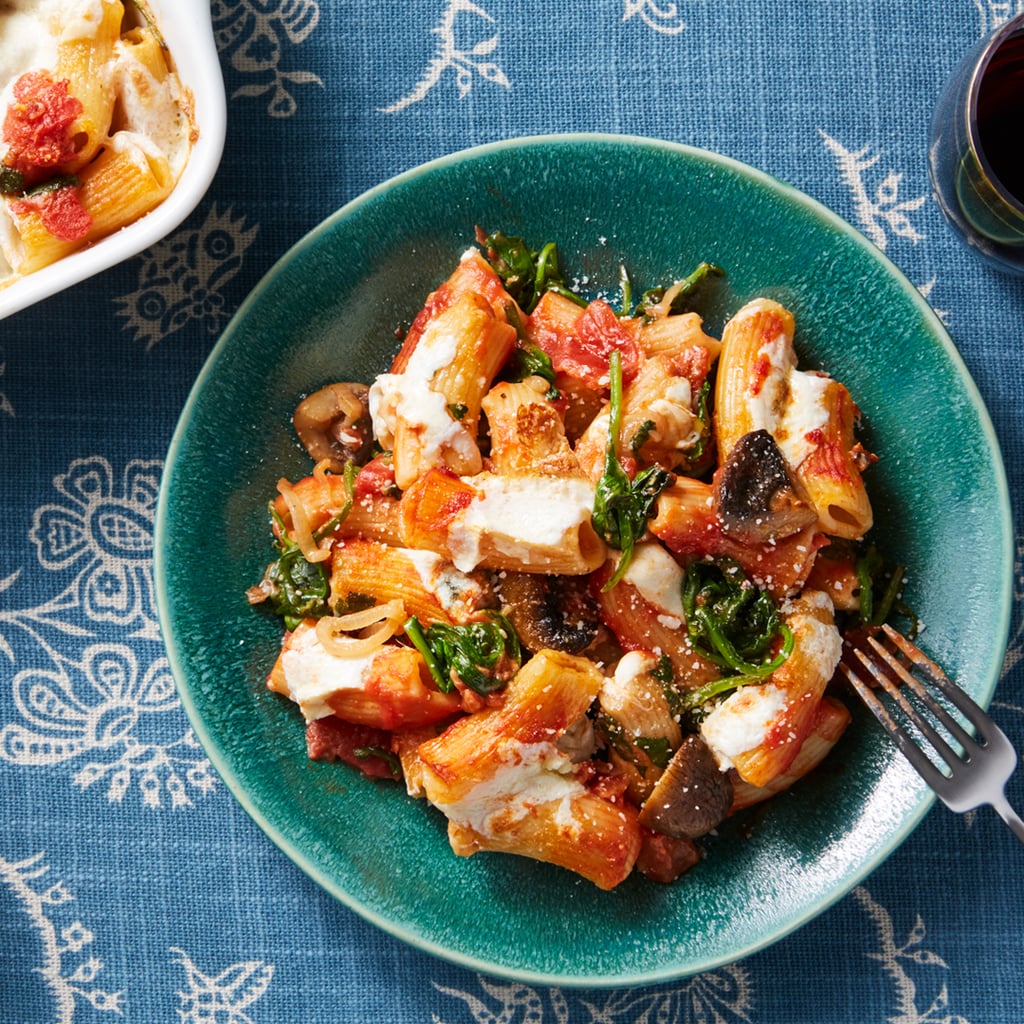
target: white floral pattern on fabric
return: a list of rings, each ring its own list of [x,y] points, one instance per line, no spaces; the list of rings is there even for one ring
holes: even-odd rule
[[[80,1001],[88,1002],[96,1011],[122,1014],[123,992],[109,992],[94,984],[104,967],[103,961],[87,950],[95,941],[94,933],[66,908],[75,898],[63,881],[56,881],[43,887],[37,884],[50,870],[44,859],[44,853],[38,853],[21,861],[11,863],[0,856],[0,878],[16,897],[42,942],[41,962],[37,969],[54,1001],[54,1024],[73,1024]]]
[[[198,228],[185,228],[150,248],[139,260],[138,283],[134,291],[115,298],[116,314],[135,340],[145,342],[147,350],[193,321],[200,321],[208,334],[219,334],[233,311],[221,289],[241,270],[246,253],[258,233],[258,226],[246,226],[244,217],[235,217],[231,208],[221,211],[214,204]]]
[[[683,32],[686,27],[676,3],[671,2],[661,5],[653,0],[625,0],[625,7],[623,15],[623,23],[638,15],[644,23],[657,32],[668,35],[674,35]]]
[[[865,953],[867,957],[881,963],[894,988],[895,1002],[894,1012],[887,1017],[888,1021],[903,1024],[972,1024],[967,1018],[955,1013],[947,1013],[950,999],[946,984],[941,981],[928,987],[937,989],[928,1006],[921,1010],[919,1002],[926,977],[918,977],[917,968],[949,968],[940,956],[922,946],[926,936],[926,928],[919,914],[913,927],[903,943],[897,941],[894,923],[889,912],[871,896],[867,889],[862,886],[854,890],[854,895],[876,925],[880,945],[877,951]]]
[[[46,504],[36,511],[29,536],[43,568],[55,572],[73,570],[76,574],[68,595],[89,620],[95,623],[108,623],[134,631],[131,635],[159,640],[152,581],[153,525],[161,465],[158,461],[132,461],[127,464],[118,487],[109,461],[97,457],[75,460],[67,472],[54,478],[54,487],[66,500],[61,504]]]
[[[496,20],[485,10],[469,0],[448,0],[440,22],[431,32],[438,36],[437,51],[418,82],[410,91],[394,103],[378,109],[380,113],[396,113],[424,99],[449,70],[455,73],[459,99],[466,97],[472,89],[474,75],[478,75],[486,81],[511,89],[511,83],[500,66],[492,61],[478,59],[491,55],[496,49],[500,40],[497,34],[474,42],[468,49],[459,47],[456,28],[461,16],[466,15],[492,23]]]
[[[1013,17],[1024,12],[1024,0],[973,0],[980,17],[980,35],[987,35]]]
[[[870,144],[855,152],[819,129],[819,134],[835,157],[843,180],[851,191],[854,203],[854,211],[860,225],[869,238],[882,250],[886,249],[889,234],[917,243],[926,236],[915,228],[908,216],[921,208],[928,198],[926,194],[909,199],[902,199],[899,194],[903,175],[891,170],[875,186],[875,193],[871,196],[867,173],[880,161],[881,154],[870,155]]]
[[[0,608],[0,654],[18,666],[15,632],[37,652],[32,665],[15,672],[10,689],[20,721],[7,722],[0,731],[0,759],[25,767],[47,767],[88,759],[72,777],[83,790],[105,779],[107,801],[120,803],[135,781],[146,807],[192,807],[194,794],[207,795],[217,786],[210,764],[189,728],[183,726],[176,739],[167,740],[166,714],[182,714],[156,621],[152,574],[153,526],[161,462],[130,460],[118,481],[108,460],[95,457],[77,460],[53,484],[64,500],[37,508],[29,536],[44,571],[73,577],[55,597],[31,608]],[[114,627],[135,644],[95,642],[98,631]],[[13,592],[21,573],[0,580],[0,593]],[[148,662],[143,647],[152,650]]]
[[[244,1010],[261,998],[268,988],[274,973],[274,967],[261,961],[250,961],[235,963],[216,975],[208,975],[199,970],[184,949],[172,947],[170,951],[174,956],[174,962],[180,964],[186,972],[187,989],[176,992],[180,1000],[178,1013],[181,1024],[253,1024],[253,1020]]]
[[[93,756],[74,776],[74,782],[84,789],[106,778],[108,801],[120,802],[136,778],[146,806],[160,807],[165,791],[173,808],[191,807],[190,789],[206,794],[216,786],[209,764],[189,730],[174,743],[144,738],[155,731],[146,720],[180,707],[166,659],[159,658],[141,672],[133,650],[123,645],[107,644],[87,647],[81,666],[68,665],[64,671],[25,670],[14,677],[13,688],[14,702],[25,724],[9,723],[0,730],[0,757],[12,763],[29,766],[47,766]]]
[[[753,1003],[752,981],[749,972],[739,964],[697,975],[670,989],[621,990],[609,993],[602,1003],[582,998],[579,1005],[588,1013],[587,1024],[643,1024],[655,1021],[671,1021],[675,1024],[742,1024],[749,1021]],[[435,984],[438,990],[465,1003],[475,1024],[511,1024],[521,1012],[523,1024],[565,1024],[570,1018],[569,1003],[564,992],[557,988],[541,990],[519,983],[497,983],[478,975],[478,982],[487,999],[468,992]],[[435,1014],[433,1024],[447,1024]]]
[[[241,74],[259,79],[235,90],[231,98],[270,96],[266,111],[273,118],[286,118],[294,115],[299,107],[288,86],[314,84],[323,87],[323,81],[314,73],[307,71],[283,70],[282,63],[285,43],[297,46],[310,36],[319,23],[320,9],[316,0],[212,0],[211,7],[216,43],[221,54],[229,59],[231,67]]]

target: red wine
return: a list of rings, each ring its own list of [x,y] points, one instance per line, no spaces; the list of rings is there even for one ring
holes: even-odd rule
[[[993,55],[985,71],[979,88],[977,110],[978,135],[980,146],[994,174],[1005,189],[1024,204],[1024,33],[1018,33],[1003,42]]]

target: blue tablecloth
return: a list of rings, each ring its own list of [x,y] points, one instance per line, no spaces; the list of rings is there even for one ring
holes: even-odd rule
[[[834,907],[783,941],[741,962],[678,983],[631,990],[558,990],[483,977],[394,941],[319,889],[262,835],[213,772],[175,696],[157,625],[151,562],[154,512],[164,454],[192,382],[229,317],[273,262],[321,219],[367,188],[428,159],[483,142],[529,134],[594,130],[658,137],[714,150],[758,167],[815,197],[857,227],[902,269],[940,314],[987,402],[1003,451],[1018,518],[1024,491],[1024,283],[986,268],[948,231],[930,191],[926,160],[928,115],[944,79],[967,47],[1024,7],[1021,0],[824,0],[815,4],[759,0],[601,0],[561,4],[534,0],[422,0],[395,6],[372,0],[214,0],[214,20],[229,99],[228,143],[218,177],[190,220],[147,253],[0,323],[0,1021],[18,1024],[114,1021],[202,1024],[499,1024],[1020,1024],[1024,1017],[1024,850],[990,810],[956,817],[939,804],[892,858]],[[1018,607],[993,715],[1024,750],[1024,636]],[[1010,798],[1024,803],[1024,772],[1010,786]],[[949,572],[971,552],[950,552]]]

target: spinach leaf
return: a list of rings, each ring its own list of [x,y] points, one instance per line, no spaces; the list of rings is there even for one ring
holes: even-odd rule
[[[329,614],[328,598],[330,591],[329,577],[324,564],[307,562],[299,545],[287,537],[282,525],[276,545],[279,553],[278,558],[267,566],[263,580],[258,588],[266,595],[265,599],[274,613],[282,617],[287,629],[292,630],[305,618],[318,618]],[[271,503],[271,517],[280,521],[277,512]]]
[[[24,175],[20,172],[6,165],[0,164],[0,194],[7,195],[20,195],[24,193],[25,187]]]
[[[485,235],[478,229],[478,240],[484,249],[487,260],[502,281],[507,291],[527,314],[531,313],[545,291],[553,290],[569,298],[581,306],[585,306],[585,300],[568,288],[560,272],[556,245],[552,242],[545,244],[540,251],[532,251],[522,237],[506,235],[500,231]]]
[[[622,405],[622,383],[621,354],[616,350],[611,353],[609,367],[611,388],[608,443],[606,448],[604,472],[596,487],[592,521],[596,530],[608,544],[622,553],[613,575],[604,585],[603,590],[609,590],[620,581],[631,562],[636,541],[645,533],[648,518],[652,515],[657,498],[671,480],[671,474],[658,466],[647,467],[631,481],[618,457],[617,445],[621,423]]]
[[[916,616],[902,598],[905,570],[904,565],[888,563],[875,546],[870,545],[860,554],[855,563],[855,568],[859,584],[859,607],[857,613],[857,624],[862,627],[873,627],[882,625],[896,615],[902,616],[910,621],[911,627],[908,634],[911,639],[919,632],[920,625]]]
[[[731,560],[724,559],[717,562],[695,562],[688,568],[683,584],[682,601],[691,643],[703,656],[730,674],[762,679],[781,667],[793,649],[793,634],[781,620],[771,596],[751,583],[738,565]],[[768,659],[778,637],[782,638],[782,646],[777,655]]]
[[[458,681],[478,694],[485,696],[503,688],[521,664],[521,648],[514,630],[505,616],[491,612],[489,621],[450,626],[436,623],[424,629],[416,616],[411,616],[403,627],[410,640],[423,656],[435,682],[442,693],[450,693]]]
[[[644,755],[656,768],[664,769],[671,758],[673,751],[667,738],[661,737],[633,736],[629,735],[618,720],[613,716],[602,710],[597,713],[596,724],[607,745],[625,761],[633,765],[642,777],[646,776],[648,767],[643,757],[638,757],[638,752]]]
[[[693,310],[704,296],[710,278],[724,275],[724,271],[721,267],[703,260],[693,272],[680,282],[675,282],[681,286],[673,297],[669,309],[669,315],[680,314]],[[650,307],[658,305],[669,289],[664,286],[647,291],[643,294],[637,306],[637,315],[645,315]]]
[[[552,401],[560,398],[560,392],[555,385],[556,375],[550,356],[535,344],[531,342],[527,336],[519,315],[519,310],[514,303],[505,303],[504,309],[509,322],[515,328],[517,335],[517,344],[504,368],[503,378],[515,382],[520,382],[531,376],[539,376],[548,383],[547,398]]]

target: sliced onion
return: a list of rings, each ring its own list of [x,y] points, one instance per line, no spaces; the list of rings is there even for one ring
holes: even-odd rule
[[[397,599],[367,609],[338,616],[320,618],[316,626],[317,637],[326,651],[333,656],[345,658],[364,657],[377,649],[398,632],[407,615],[403,601]],[[359,636],[341,635],[361,631]]]
[[[277,487],[289,510],[295,540],[307,561],[312,562],[321,562],[330,556],[330,547],[320,548],[316,543],[304,507],[296,494],[292,485],[287,479],[282,477],[278,482]]]

